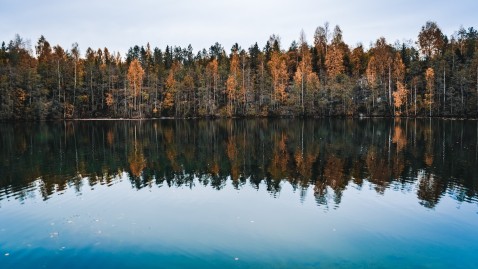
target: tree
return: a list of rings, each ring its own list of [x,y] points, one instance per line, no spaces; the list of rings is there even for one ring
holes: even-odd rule
[[[325,64],[328,47],[330,33],[329,32],[329,23],[325,21],[324,26],[320,26],[316,28],[314,35],[314,45],[317,55],[317,61],[318,70],[319,74],[324,73],[325,73]]]
[[[432,106],[434,102],[434,83],[435,77],[433,68],[427,68],[425,75],[426,83],[426,89],[427,91],[425,95],[425,103],[429,108],[429,115],[431,118],[432,114]]]
[[[74,115],[74,111],[76,104],[76,93],[78,82],[78,68],[80,57],[80,52],[78,44],[76,42],[72,44],[71,54],[73,58],[74,66],[74,76],[73,95],[73,107],[72,116]]]
[[[397,82],[397,90],[393,93],[394,101],[394,105],[396,109],[398,109],[395,114],[397,115],[401,115],[401,109],[404,104],[406,104],[406,102],[407,96],[409,92],[405,87],[405,86],[402,82],[398,81]]]
[[[430,59],[439,53],[442,48],[444,44],[444,40],[443,35],[440,29],[436,23],[437,22],[427,21],[425,25],[422,27],[420,32],[418,36],[418,44],[422,53],[426,58],[426,59]]]
[[[239,84],[238,82],[240,77],[239,60],[239,57],[236,49],[233,48],[232,55],[231,54],[230,68],[229,75],[226,82],[226,89],[229,107],[228,108],[228,114],[231,115],[235,114],[236,110],[235,103],[237,101],[237,97]]]
[[[218,60],[214,58],[213,60],[208,63],[206,69],[206,73],[209,79],[210,83],[208,83],[208,90],[206,94],[206,108],[207,111],[215,110],[216,106],[216,96],[218,89],[219,76],[218,69]],[[212,99],[210,96],[209,92],[209,88],[213,89],[212,90]],[[207,108],[210,108],[211,110],[208,110]]]
[[[299,101],[301,113],[304,115],[306,114],[306,102],[309,102],[313,111],[314,107],[313,108],[314,101],[314,91],[318,88],[318,84],[319,80],[317,76],[312,69],[312,61],[311,54],[308,47],[304,31],[302,29],[300,36],[300,45],[299,49],[300,61],[297,65],[296,71],[294,75],[294,81],[296,88],[300,89],[300,95]]]
[[[275,51],[271,54],[271,58],[268,64],[270,71],[272,80],[273,94],[273,100],[278,99],[281,105],[285,104],[288,96],[286,90],[288,82],[288,76],[286,63],[287,61],[287,55],[280,52]]]
[[[374,46],[370,51],[375,60],[374,64],[376,76],[376,82],[377,88],[383,90],[383,95],[377,90],[377,96],[378,100],[383,100],[388,101],[389,108],[392,108],[393,104],[391,103],[392,93],[392,82],[391,73],[393,54],[393,48],[387,43],[385,38],[381,36],[376,42]]]
[[[179,64],[178,62],[174,62],[169,72],[165,82],[165,92],[163,101],[162,106],[163,104],[164,109],[168,110],[172,109],[175,104],[175,99],[177,92],[177,82],[175,78],[175,74],[176,72],[179,68]],[[176,116],[177,114],[177,109],[176,110]],[[177,107],[177,103],[176,106]]]
[[[395,80],[396,87],[396,91],[392,94],[392,98],[394,105],[394,109],[398,109],[400,110],[398,114],[401,114],[401,105],[405,102],[406,98],[406,94],[409,92],[405,89],[405,87],[403,83],[405,74],[405,66],[403,63],[401,55],[397,52],[394,59],[393,64],[392,71],[392,75]],[[395,100],[396,97],[400,98],[400,100]],[[394,114],[397,114],[396,110]]]
[[[376,92],[377,86],[377,71],[376,61],[374,56],[372,56],[369,61],[367,66],[366,75],[369,87],[371,89],[372,97],[372,109],[374,109],[375,105],[375,101],[377,94],[377,90]]]
[[[353,77],[358,78],[360,78],[365,72],[367,67],[367,63],[368,61],[367,56],[364,51],[363,45],[359,44],[358,46],[353,49],[351,55],[352,73]]]
[[[330,79],[334,79],[339,75],[344,73],[345,68],[343,62],[343,56],[344,56],[342,51],[338,46],[332,45],[329,50],[328,55],[327,53],[326,60],[327,74]]]
[[[188,105],[187,110],[184,114],[191,114],[191,103],[194,107],[195,103],[195,95],[194,90],[195,92],[194,78],[189,74],[187,74],[184,78],[182,82],[182,91],[184,92],[185,98],[184,102]]]
[[[141,103],[140,103],[138,108],[137,99],[137,95],[141,95],[142,83],[144,72],[144,71],[138,59],[134,59],[131,63],[128,69],[128,73],[127,75],[129,83],[129,86],[132,91],[133,99],[133,109],[136,110],[139,108],[139,114],[141,118]],[[141,98],[140,97],[140,102],[141,102]]]

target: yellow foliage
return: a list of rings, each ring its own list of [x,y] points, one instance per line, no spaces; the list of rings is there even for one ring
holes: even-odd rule
[[[136,96],[140,92],[144,71],[141,65],[137,59],[134,59],[131,63],[128,70],[128,74],[127,75],[130,87],[133,91],[133,94]]]

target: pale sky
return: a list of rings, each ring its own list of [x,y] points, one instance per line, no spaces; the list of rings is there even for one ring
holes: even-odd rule
[[[31,40],[32,49],[42,34],[52,46],[58,44],[69,50],[72,43],[77,42],[83,54],[89,46],[95,49],[107,47],[111,51],[118,51],[124,56],[130,46],[145,45],[149,41],[151,46],[163,49],[168,45],[186,47],[191,43],[195,52],[219,42],[229,52],[232,45],[237,42],[243,48],[247,49],[257,41],[261,49],[271,34],[280,35],[282,42],[282,48],[288,48],[291,42],[298,39],[301,29],[305,31],[308,43],[313,43],[313,35],[316,28],[328,21],[332,29],[336,25],[340,26],[346,43],[353,47],[359,42],[367,46],[383,35],[392,44],[396,41],[411,40],[415,41],[420,30],[427,20],[435,21],[446,35],[450,36],[462,26],[478,28],[478,0],[397,0],[393,1],[377,0],[348,1],[344,0],[297,0],[291,1],[269,0],[157,0],[80,0],[0,0],[0,41],[10,42],[17,33],[23,38]]]

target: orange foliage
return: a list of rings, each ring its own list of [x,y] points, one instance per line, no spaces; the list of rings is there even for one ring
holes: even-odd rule
[[[326,62],[325,62],[327,70],[327,73],[330,78],[334,78],[339,75],[344,73],[345,69],[343,62],[344,53],[343,53],[342,49],[337,46],[331,46],[326,56]]]
[[[268,64],[271,74],[273,87],[275,95],[283,104],[287,98],[287,94],[286,89],[288,80],[287,65],[287,56],[283,55],[279,52],[274,51],[271,56],[271,58]]]
[[[394,103],[394,105],[396,109],[399,109],[399,111],[395,112],[399,115],[400,114],[400,110],[403,104],[406,104],[406,99],[408,95],[409,91],[405,88],[404,84],[398,81],[397,82],[397,89],[394,93],[393,91]]]
[[[217,75],[218,71],[218,63],[217,59],[213,59],[212,61],[208,63],[207,67],[207,71],[213,76]]]
[[[402,58],[399,52],[397,52],[395,56],[393,68],[393,75],[397,81],[402,81],[404,80],[405,70],[405,66],[402,60]]]
[[[229,75],[227,80],[226,83],[226,90],[229,101],[231,101],[235,99],[237,86],[237,81],[235,76],[233,75]]]
[[[133,91],[133,95],[138,95],[140,91],[143,77],[144,73],[144,71],[141,65],[137,59],[134,59],[131,63],[128,70],[128,74],[127,75],[130,87]]]
[[[178,68],[179,70],[179,64],[175,63],[170,70],[167,77],[165,82],[166,92],[164,96],[163,105],[164,109],[169,109],[173,107],[174,105],[174,100],[177,88],[177,82],[175,78],[175,73]]]

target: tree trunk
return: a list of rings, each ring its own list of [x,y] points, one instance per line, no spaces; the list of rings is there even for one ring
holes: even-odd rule
[[[391,65],[389,62],[388,75],[388,94],[389,100],[388,98],[389,102],[390,108],[394,107],[393,104],[392,100],[391,83]]]
[[[90,85],[91,101],[91,111],[95,110],[93,109],[94,105],[93,87],[92,86],[92,70],[90,70]]]
[[[303,116],[305,114],[304,97],[304,78],[305,68],[304,53],[302,53],[302,67],[301,74],[302,72],[301,85],[301,96],[302,112]],[[304,48],[301,49],[304,50]]]
[[[417,111],[417,92],[416,85],[414,85],[414,96],[415,94],[414,99],[414,104],[415,108],[414,111],[415,109],[414,113],[416,117]]]
[[[77,63],[75,59],[74,72],[74,85],[73,92],[74,90],[73,107],[72,116],[74,116],[74,111],[76,107],[75,108],[76,102],[76,95],[77,79]]]
[[[124,81],[124,96],[125,110],[125,114],[126,116],[128,112],[127,105],[127,92],[126,81]]]
[[[242,69],[242,80],[243,98],[243,103],[244,103],[243,112],[244,116],[246,113],[246,105],[247,107],[246,96],[245,79],[245,57],[243,54]]]
[[[57,60],[57,66],[58,82],[58,100],[59,104],[61,102],[60,98],[61,98],[60,88],[61,88],[60,70],[59,64],[59,60]]]
[[[465,109],[464,104],[464,97],[463,82],[463,78],[461,78],[460,81],[461,98],[461,105],[463,110]],[[463,113],[465,111],[462,111],[462,115]]]
[[[446,79],[445,66],[443,69],[443,114],[446,109]]]

